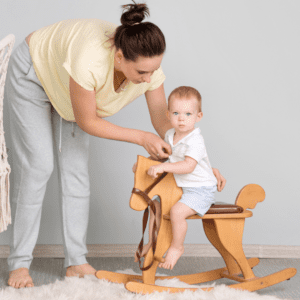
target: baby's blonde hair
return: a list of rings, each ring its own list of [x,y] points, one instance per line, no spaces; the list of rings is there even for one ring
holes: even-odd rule
[[[201,105],[202,99],[200,93],[195,88],[187,86],[180,86],[172,91],[168,98],[168,107],[170,110],[170,103],[172,96],[177,96],[179,99],[184,98],[189,99],[193,97],[198,101],[199,107],[199,112],[201,112]]]

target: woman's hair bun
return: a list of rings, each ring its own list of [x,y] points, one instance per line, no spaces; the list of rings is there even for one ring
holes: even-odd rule
[[[138,4],[133,0],[132,0],[134,4],[122,5],[123,11],[121,18],[122,25],[117,27],[111,41],[117,52],[120,48],[123,55],[126,60],[135,62],[138,57],[151,57],[158,56],[164,53],[166,48],[166,44],[164,36],[158,26],[150,22],[142,22],[146,16],[150,16],[149,10],[146,4]]]
[[[146,16],[150,16],[150,13],[148,8],[146,4],[144,3],[137,4],[132,0],[135,3],[133,4],[122,5],[123,11],[123,13],[121,17],[121,24],[125,26],[131,26],[137,23],[141,23],[144,19]]]

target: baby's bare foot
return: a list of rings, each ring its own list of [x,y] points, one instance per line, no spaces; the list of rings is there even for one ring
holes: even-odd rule
[[[29,274],[29,270],[26,268],[18,268],[20,269],[13,270],[13,271],[9,273],[8,285],[13,287],[14,288],[33,287],[34,285],[31,277]]]
[[[165,261],[159,264],[158,267],[167,269],[171,269],[172,270],[175,265],[180,257],[184,252],[184,247],[178,248],[170,247],[168,251],[166,256]]]
[[[70,266],[67,268],[66,275],[68,277],[76,276],[81,278],[85,276],[83,275],[95,275],[96,271],[92,266],[87,263],[85,264],[73,266]]]
[[[145,245],[144,244],[143,249],[141,255],[141,257],[144,257],[148,252],[152,245],[152,243],[149,243]],[[134,262],[138,262],[138,258],[135,252],[135,258]]]

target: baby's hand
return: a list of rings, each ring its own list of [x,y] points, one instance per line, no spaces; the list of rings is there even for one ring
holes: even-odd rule
[[[163,166],[164,166],[163,164],[159,164],[159,165],[152,166],[148,169],[147,174],[151,176],[153,179],[157,178],[158,174],[163,173],[164,171]]]
[[[136,161],[132,168],[132,170],[135,174],[136,171],[137,163]]]

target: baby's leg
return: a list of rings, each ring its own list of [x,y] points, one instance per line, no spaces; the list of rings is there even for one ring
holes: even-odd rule
[[[148,244],[144,245],[143,248],[141,255],[141,257],[145,256],[151,247],[152,245],[153,232],[154,216],[152,209],[150,209],[149,229],[149,240]],[[160,206],[160,202],[156,200],[153,200],[156,210],[156,235],[158,232],[160,224],[161,212]],[[135,254],[135,262],[138,262],[138,259],[136,253]]]
[[[192,209],[183,203],[177,202],[171,209],[170,213],[170,217],[172,226],[172,233],[173,237],[172,240],[171,245],[168,251],[164,262],[159,264],[159,267],[172,270],[176,263],[180,257],[184,252],[184,242],[187,230],[187,223],[186,218],[192,215],[196,214],[196,211]]]

